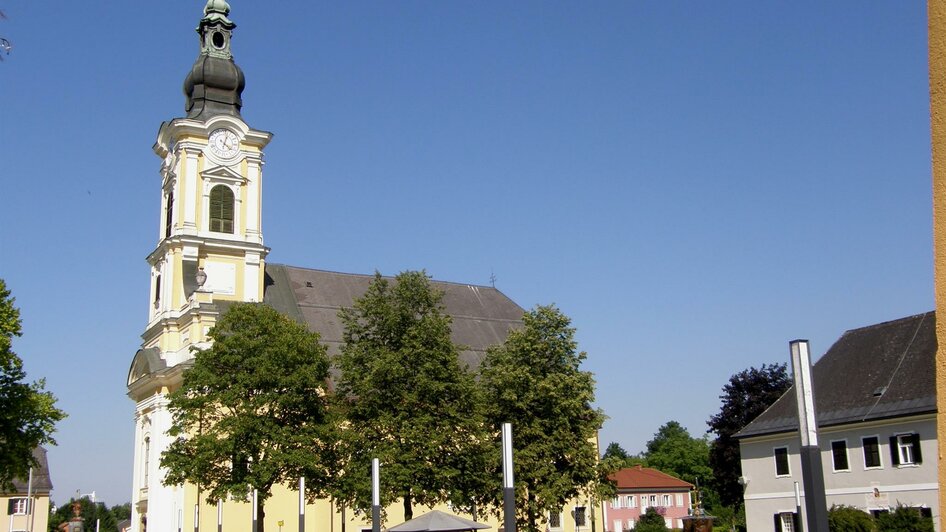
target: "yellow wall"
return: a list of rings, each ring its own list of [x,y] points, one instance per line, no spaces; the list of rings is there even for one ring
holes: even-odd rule
[[[937,401],[937,426],[938,446],[940,529],[946,529],[946,511],[946,464],[944,453],[946,449],[946,121],[946,53],[946,2],[942,0],[928,0],[928,18],[931,120],[934,258],[934,281],[937,316],[936,328],[938,347],[936,359]]]
[[[46,532],[48,525],[48,517],[50,512],[49,505],[49,498],[48,494],[34,494],[35,500],[34,504],[35,508],[32,516],[13,516],[12,520],[7,512],[8,508],[8,501],[12,498],[26,497],[24,493],[16,495],[8,495],[0,496],[0,532],[9,532],[12,523],[12,530],[28,530],[36,532]],[[32,523],[28,522],[30,517],[32,518]]]

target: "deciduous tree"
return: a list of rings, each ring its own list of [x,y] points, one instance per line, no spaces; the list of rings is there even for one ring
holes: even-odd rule
[[[570,319],[553,306],[539,306],[523,315],[523,328],[511,331],[503,344],[490,349],[481,368],[481,382],[486,394],[487,417],[490,427],[498,432],[501,422],[511,422],[513,427],[518,527],[536,532],[547,512],[560,512],[566,501],[582,493],[595,493],[606,471],[597,468],[596,432],[603,422],[604,414],[591,406],[594,399],[594,381],[592,373],[579,369],[587,354],[578,351]]]
[[[433,505],[450,499],[461,505],[474,505],[478,482],[485,476],[483,451],[486,441],[474,377],[459,361],[460,347],[451,341],[451,318],[443,312],[442,294],[432,286],[425,271],[408,271],[397,275],[392,281],[377,274],[364,295],[338,314],[344,326],[344,342],[337,363],[340,370],[337,399],[347,421],[340,435],[345,466],[334,497],[362,511],[370,508],[370,460],[377,457],[382,464],[381,507],[401,498],[406,519],[413,518],[413,504]]]
[[[45,390],[45,381],[41,379],[34,382],[26,382],[26,373],[22,361],[12,349],[12,339],[22,334],[19,310],[14,305],[15,300],[6,286],[4,280],[0,279],[0,492],[12,490],[14,478],[27,479],[31,467],[37,466],[33,454],[34,448],[44,444],[55,444],[52,434],[56,423],[67,416],[64,412],[55,407],[56,400],[52,393]]]
[[[646,444],[645,461],[648,466],[677,477],[695,485],[700,484],[704,485],[712,476],[712,470],[709,465],[709,457],[710,445],[707,438],[697,438],[691,437],[687,429],[675,421],[670,421],[659,428],[653,439]]]
[[[169,406],[173,419],[170,435],[177,438],[161,456],[161,466],[168,470],[166,482],[170,484],[190,482],[198,485],[210,502],[232,496],[245,499],[253,488],[258,491],[258,518],[262,528],[265,502],[275,484],[293,482],[301,476],[306,476],[310,500],[319,494],[316,490],[331,478],[332,422],[328,419],[326,391],[329,363],[318,334],[309,332],[305,326],[263,304],[240,303],[232,306],[210,331],[211,347],[196,352],[192,367],[184,373],[182,387],[170,395]]]
[[[633,529],[634,532],[664,532],[668,530],[664,516],[660,514],[656,508],[650,506],[640,518]]]
[[[734,435],[777,400],[792,385],[785,364],[763,364],[761,368],[750,368],[732,376],[724,387],[720,396],[722,403],[719,413],[711,416],[707,423],[710,431],[715,432],[717,436],[710,449],[710,464],[714,473],[714,487],[720,498],[722,504],[736,508],[742,505],[743,490],[738,481],[741,471],[739,444]]]

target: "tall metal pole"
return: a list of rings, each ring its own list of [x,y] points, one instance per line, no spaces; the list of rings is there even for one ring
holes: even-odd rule
[[[803,528],[801,516],[802,509],[801,508],[801,500],[799,486],[799,484],[796,480],[794,483],[794,489],[796,506],[796,510],[799,532],[803,532]]]
[[[811,376],[811,366],[808,340],[795,340],[790,342],[794,383],[798,408],[801,465],[805,497],[807,528],[810,532],[828,532],[826,497],[821,455],[818,439],[813,386]]]
[[[258,523],[258,491],[254,487],[252,494],[252,532],[259,532]]]
[[[199,499],[198,501],[194,506],[194,532],[198,532],[199,530]]]
[[[304,532],[305,526],[305,481],[304,477],[300,477],[299,482],[299,522],[298,520],[299,528],[299,532]]]
[[[372,458],[372,465],[372,532],[380,532],[380,500],[379,461],[377,458]]]
[[[512,438],[512,430],[511,423],[502,423],[503,487],[504,532],[516,532],[514,477],[513,449]]]
[[[217,532],[222,532],[223,528],[223,503],[222,499],[218,499],[217,504]]]

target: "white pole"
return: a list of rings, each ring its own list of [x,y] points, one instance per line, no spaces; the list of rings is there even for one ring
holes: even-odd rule
[[[28,484],[27,499],[27,527],[28,531],[32,531],[33,519],[33,504],[32,489],[33,469],[32,466],[29,470]]]
[[[380,481],[379,479],[380,471],[379,459],[373,457],[372,462],[372,532],[380,532]]]

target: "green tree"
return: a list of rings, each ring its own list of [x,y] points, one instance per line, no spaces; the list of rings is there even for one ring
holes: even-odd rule
[[[648,466],[677,477],[694,485],[703,484],[712,477],[712,470],[709,465],[709,457],[710,445],[706,437],[702,438],[691,437],[687,429],[675,421],[670,421],[659,428],[653,439],[646,444],[645,461]]]
[[[596,434],[604,419],[603,413],[591,406],[594,399],[594,380],[591,373],[579,368],[587,353],[578,352],[571,321],[554,306],[539,306],[523,315],[523,327],[510,332],[504,343],[489,350],[481,368],[481,382],[486,394],[487,419],[490,427],[498,431],[502,422],[512,422],[513,432],[518,525],[522,530],[537,531],[547,511],[559,512],[567,500],[583,493],[593,494],[604,480],[601,476],[608,471],[597,468],[597,450],[594,444]]]
[[[12,339],[22,334],[19,310],[14,305],[15,300],[6,286],[4,280],[0,279],[0,443],[0,492],[13,489],[13,478],[28,478],[30,468],[37,466],[32,452],[35,448],[44,444],[56,444],[51,435],[55,429],[55,424],[66,417],[65,413],[55,407],[56,400],[52,393],[44,390],[46,382],[42,379],[31,383],[25,382],[26,376],[22,361],[12,349]]]
[[[717,436],[710,449],[710,465],[713,471],[713,484],[722,504],[738,509],[742,504],[743,490],[738,480],[741,474],[741,468],[739,444],[734,435],[776,401],[791,385],[785,364],[764,365],[760,368],[750,368],[732,376],[727,384],[723,387],[722,404],[719,413],[711,416],[707,423],[710,431],[715,432]]]
[[[833,505],[828,512],[828,523],[830,532],[873,532],[876,530],[874,520],[870,514],[854,507],[843,505]]]
[[[876,522],[878,532],[934,532],[934,524],[932,518],[923,516],[918,509],[899,504],[893,511],[881,514],[877,517]]]
[[[79,499],[72,499],[67,503],[58,507],[49,517],[48,526],[48,532],[56,532],[61,524],[68,522],[74,517],[73,503],[78,502],[80,506],[80,516],[84,521],[84,529],[94,531],[98,520],[99,532],[118,532],[117,522],[121,520],[114,511],[118,506],[108,509],[104,502],[93,503],[87,496]],[[124,505],[130,510],[130,502]]]
[[[611,442],[607,447],[602,457],[604,459],[611,458],[615,458],[619,460],[623,461],[627,460],[630,456],[623,448],[619,443],[615,442]]]
[[[486,478],[484,450],[488,442],[484,433],[476,385],[472,374],[459,364],[460,347],[451,341],[451,318],[443,312],[442,293],[432,287],[425,271],[408,271],[399,274],[391,281],[377,274],[364,295],[338,314],[344,326],[343,343],[337,362],[340,371],[337,400],[346,420],[341,436],[345,467],[333,496],[349,505],[364,510],[370,508],[370,460],[377,457],[382,464],[381,505],[385,506],[398,499],[402,500],[406,520],[412,518],[414,503],[428,506],[450,500],[458,505],[474,509],[480,482]]]
[[[656,508],[651,507],[646,510],[644,515],[640,517],[633,529],[634,532],[664,532],[668,530],[664,516],[660,514]]]
[[[266,305],[241,303],[232,306],[208,333],[213,342],[210,348],[196,351],[192,367],[184,372],[182,387],[169,395],[169,409],[174,417],[168,434],[177,438],[162,454],[161,466],[167,469],[166,483],[171,484],[191,482],[203,489],[209,503],[232,495],[245,500],[253,488],[258,491],[257,509],[261,530],[264,516],[264,505],[274,485],[306,477],[308,498],[314,499],[331,476],[329,450],[332,446],[332,424],[328,418],[325,387],[329,365],[325,349],[317,334]]]

